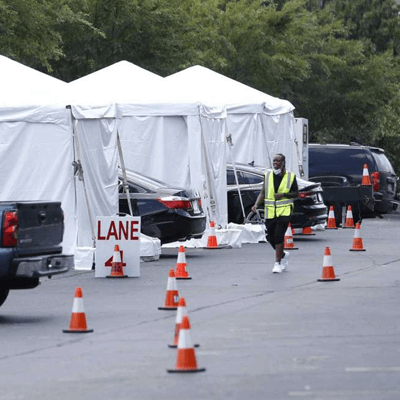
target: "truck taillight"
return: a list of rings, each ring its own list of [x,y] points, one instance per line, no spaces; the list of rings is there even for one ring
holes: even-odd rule
[[[18,231],[18,213],[14,211],[6,211],[3,224],[2,243],[4,247],[12,247],[17,245]]]
[[[372,181],[373,185],[373,190],[376,192],[380,190],[380,174],[379,172],[375,172],[371,174]]]

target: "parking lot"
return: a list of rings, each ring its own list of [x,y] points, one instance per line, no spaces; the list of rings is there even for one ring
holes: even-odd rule
[[[177,281],[179,295],[185,298],[191,325],[190,334],[193,342],[201,345],[196,348],[197,366],[206,368],[205,372],[189,374],[171,374],[166,371],[175,367],[176,350],[167,346],[173,342],[176,312],[158,310],[165,300],[168,271],[176,266],[178,249],[164,249],[159,261],[141,263],[141,278],[113,279],[94,278],[94,271],[76,271],[44,281],[39,288],[12,292],[0,311],[1,342],[0,346],[1,388],[0,399],[181,399],[248,399],[398,400],[400,396],[400,313],[399,307],[400,275],[400,256],[398,244],[400,213],[386,215],[383,219],[364,219],[361,234],[366,252],[350,252],[354,230],[348,229],[317,231],[315,236],[293,236],[298,250],[291,250],[288,272],[272,275],[273,251],[267,243],[245,244],[239,249],[206,250],[202,249],[186,249],[187,268],[192,280]],[[75,289],[82,286],[86,318],[92,333],[76,334],[62,333],[68,328]],[[326,245],[330,248],[335,272],[340,281],[320,282]]]

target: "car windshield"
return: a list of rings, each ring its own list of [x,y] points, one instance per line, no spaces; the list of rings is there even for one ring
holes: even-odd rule
[[[128,182],[134,182],[139,185],[142,185],[147,187],[164,188],[170,188],[170,186],[166,184],[166,183],[154,178],[149,177],[133,171],[126,170],[126,173]],[[123,171],[119,170],[119,177],[122,181],[123,179],[122,172]]]
[[[389,172],[394,173],[394,170],[390,162],[387,158],[385,154],[382,152],[378,152],[372,151],[372,154],[378,166],[378,169],[381,171]]]

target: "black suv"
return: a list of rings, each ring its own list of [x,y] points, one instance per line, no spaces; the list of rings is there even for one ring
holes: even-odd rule
[[[331,185],[335,184],[339,186],[353,186],[361,184],[365,163],[367,165],[372,185],[372,193],[374,201],[373,209],[374,213],[383,214],[397,209],[399,202],[396,193],[397,182],[398,178],[390,162],[386,156],[384,150],[380,148],[360,145],[352,142],[350,145],[338,144],[309,144],[309,180],[322,182],[323,186],[329,180]],[[368,214],[368,210],[364,210],[364,215]],[[363,216],[363,211],[361,207],[361,213]]]

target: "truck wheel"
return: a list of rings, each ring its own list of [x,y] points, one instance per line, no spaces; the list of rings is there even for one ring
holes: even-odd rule
[[[9,292],[9,288],[1,287],[0,288],[0,306],[4,303],[8,296]]]

